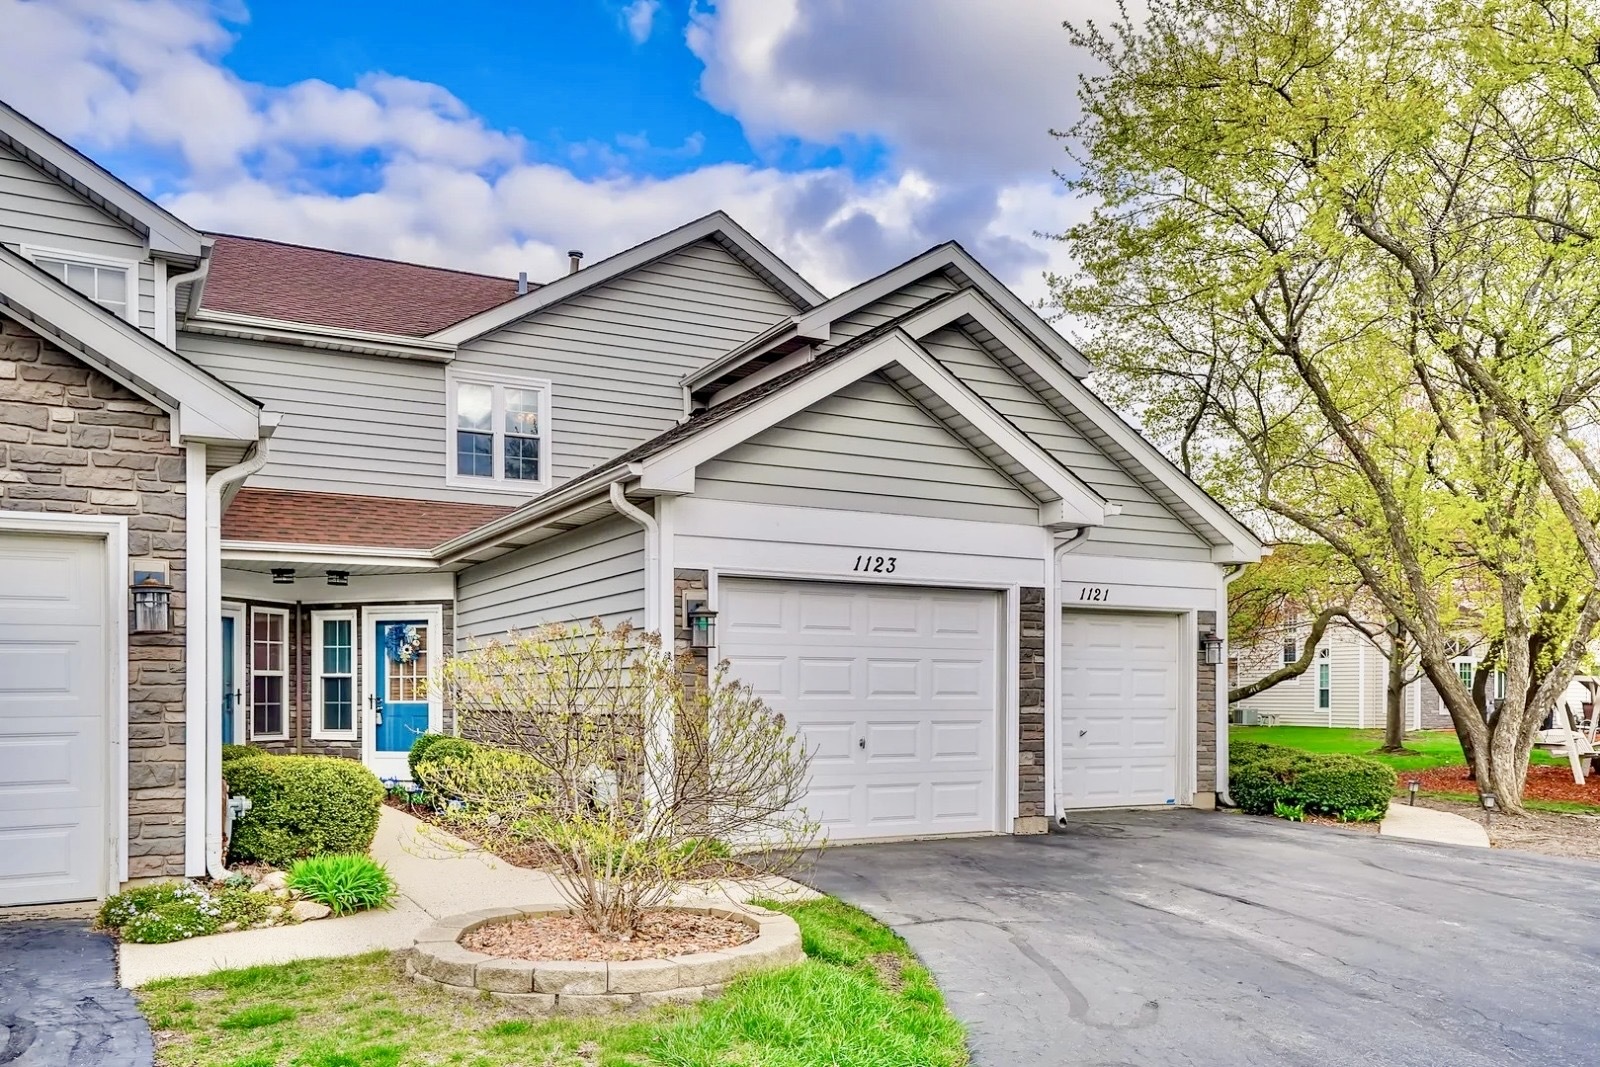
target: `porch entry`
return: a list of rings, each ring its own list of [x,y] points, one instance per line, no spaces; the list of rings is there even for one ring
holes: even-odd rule
[[[421,618],[374,620],[371,632],[373,655],[373,685],[368,695],[368,712],[371,717],[369,766],[380,778],[409,778],[406,757],[416,738],[430,729],[432,715],[428,687],[435,637],[432,620]]]

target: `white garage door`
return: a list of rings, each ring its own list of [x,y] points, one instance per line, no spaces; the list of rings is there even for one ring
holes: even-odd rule
[[[1060,734],[1063,758],[1058,804],[1062,809],[1175,803],[1178,785],[1179,683],[1179,619],[1173,616],[1068,611],[1063,618]]]
[[[814,583],[724,580],[719,590],[719,647],[734,672],[795,726],[813,755],[806,807],[832,841],[996,830],[998,793],[996,636],[998,599],[994,594]]]
[[[108,843],[106,808],[107,724],[104,641],[106,630],[104,543],[97,540],[0,533],[0,906],[91,899],[105,892]]]

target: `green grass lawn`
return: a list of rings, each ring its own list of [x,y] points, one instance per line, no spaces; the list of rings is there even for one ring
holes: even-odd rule
[[[1463,765],[1466,761],[1454,731],[1414,731],[1406,735],[1404,755],[1377,752],[1383,741],[1383,731],[1298,726],[1254,727],[1233,726],[1228,730],[1230,738],[1284,746],[1310,752],[1360,755],[1379,760],[1399,772],[1426,770],[1437,767]],[[1534,763],[1560,764],[1565,761],[1536,750],[1531,757]]]
[[[610,1019],[527,1020],[491,1001],[465,999],[412,985],[390,953],[219,972],[206,977],[158,981],[135,992],[158,1037],[158,1062],[167,1067],[642,1067],[832,1067],[956,1067],[967,1062],[962,1026],[949,1015],[930,976],[897,936],[859,911],[832,899],[779,906],[801,925],[807,962],[731,982],[722,997],[696,1005]]]

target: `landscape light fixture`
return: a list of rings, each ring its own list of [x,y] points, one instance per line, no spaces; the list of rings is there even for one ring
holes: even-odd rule
[[[295,583],[295,570],[292,568],[273,568],[271,571],[271,579],[273,584],[287,585]]]
[[[1204,656],[1204,662],[1208,665],[1218,665],[1222,662],[1223,640],[1213,631],[1206,631],[1200,636],[1199,650]]]
[[[349,585],[349,572],[345,570],[329,570],[325,573],[328,586],[344,587]]]
[[[131,609],[130,632],[135,633],[163,633],[171,630],[171,588],[164,570],[135,570],[131,591]]]
[[[690,647],[698,649],[715,647],[715,621],[718,613],[710,608],[707,600],[686,600],[685,607],[686,625],[690,633]]]
[[[1419,788],[1419,782],[1415,779],[1410,779],[1407,784],[1409,800],[1409,805],[1415,806]]]

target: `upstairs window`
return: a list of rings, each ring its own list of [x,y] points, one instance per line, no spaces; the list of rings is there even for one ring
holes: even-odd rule
[[[550,485],[549,423],[550,383],[546,381],[477,375],[450,375],[446,384],[450,394],[447,457],[448,482],[453,485],[538,493]]]
[[[45,251],[27,251],[35,265],[96,302],[121,318],[132,320],[132,266],[128,263],[77,257]]]
[[[1284,640],[1282,648],[1281,659],[1282,665],[1287,666],[1294,664],[1297,660],[1299,655],[1297,641],[1292,638]]]

